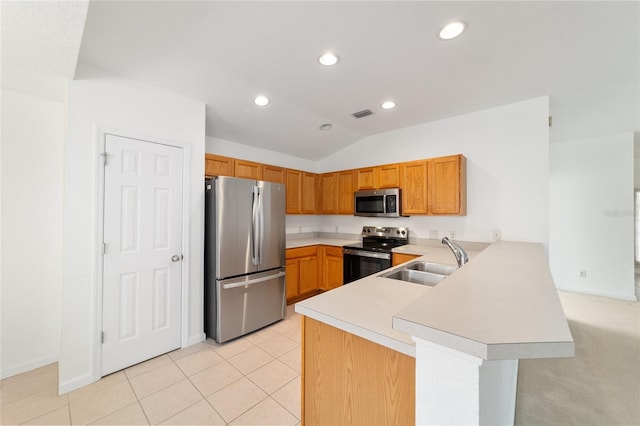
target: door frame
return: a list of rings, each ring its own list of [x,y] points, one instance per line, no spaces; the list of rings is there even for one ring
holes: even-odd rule
[[[188,266],[190,262],[190,218],[189,214],[190,198],[190,168],[191,146],[185,143],[157,136],[141,134],[140,132],[128,131],[95,125],[94,154],[96,164],[95,172],[96,192],[97,196],[94,229],[96,254],[95,259],[96,264],[94,280],[94,307],[93,344],[92,370],[93,382],[101,379],[102,347],[101,334],[103,326],[102,322],[103,314],[103,298],[104,272],[102,248],[104,243],[104,211],[105,171],[103,165],[107,135],[116,136],[175,147],[183,149],[182,164],[182,253],[184,257],[181,278],[181,349],[189,345],[189,324],[190,270]]]

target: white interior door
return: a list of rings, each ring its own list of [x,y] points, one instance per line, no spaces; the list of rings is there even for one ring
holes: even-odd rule
[[[101,375],[105,375],[180,347],[181,336],[182,248],[182,149],[175,147],[107,134],[105,144],[106,154],[104,200],[104,233],[105,253],[103,257],[103,334]]]

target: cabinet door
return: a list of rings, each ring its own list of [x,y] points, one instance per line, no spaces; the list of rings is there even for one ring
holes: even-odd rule
[[[343,260],[342,249],[338,247],[328,246],[323,246],[323,271],[324,275],[323,280],[323,288],[326,290],[330,290],[342,286],[343,282]]]
[[[284,184],[286,180],[285,175],[285,169],[281,167],[268,165],[264,164],[263,167],[263,180],[276,183],[280,183]]]
[[[376,179],[376,171],[374,167],[369,167],[367,168],[363,168],[357,169],[357,190],[376,189],[377,184]]]
[[[466,185],[465,160],[462,155],[456,155],[430,159],[428,165],[429,199],[428,201],[430,214],[438,214],[461,215],[466,214]]]
[[[286,214],[300,214],[302,209],[301,199],[302,179],[302,172],[295,170],[286,169]]]
[[[403,214],[407,215],[416,214],[427,214],[427,160],[422,160],[418,161],[401,163],[401,179]]]
[[[354,202],[355,180],[356,178],[353,170],[338,172],[337,175],[337,214],[344,214],[353,215],[354,211]]]
[[[318,255],[299,258],[299,267],[300,271],[299,276],[299,288],[300,294],[311,292],[319,289],[319,278]]]
[[[302,172],[301,207],[301,214],[314,214],[317,212],[316,197],[316,191],[317,179],[315,174],[306,172]]]
[[[377,188],[396,188],[400,186],[400,168],[399,164],[390,164],[376,167],[377,184]]]
[[[205,176],[209,177],[216,176],[234,176],[234,158],[225,157],[211,154],[205,154]]]
[[[239,178],[262,180],[262,164],[257,163],[244,160],[235,160],[235,176]]]
[[[392,256],[392,266],[396,266],[414,259],[419,257],[421,256],[416,255],[397,253],[393,253]]]
[[[328,173],[320,175],[321,184],[321,214],[337,214],[337,202],[338,198],[337,193],[337,173]]]
[[[300,274],[299,259],[295,258],[296,259],[287,259],[285,264],[286,268],[286,295],[287,301],[296,298],[300,294],[299,289],[299,276]]]

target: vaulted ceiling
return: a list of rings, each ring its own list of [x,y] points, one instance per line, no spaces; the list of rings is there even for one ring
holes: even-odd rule
[[[3,2],[2,33],[3,78],[17,75],[5,62],[27,64],[35,70],[43,70],[67,78],[81,79],[114,76],[136,79],[207,103],[206,134],[215,137],[317,161],[366,136],[549,94],[554,124],[550,134],[554,141],[625,131],[639,131],[640,119],[640,2],[566,2],[348,1],[175,1],[95,1],[83,2]],[[441,27],[455,18],[467,22],[467,31],[456,39],[444,41],[436,37]],[[335,52],[340,60],[334,67],[323,67],[316,59],[327,50]],[[270,105],[258,108],[252,101],[258,93],[270,97]],[[352,113],[369,108],[374,114],[359,120]],[[382,110],[381,102],[390,99],[397,103],[394,109]],[[331,123],[331,130],[318,130],[323,123]]]

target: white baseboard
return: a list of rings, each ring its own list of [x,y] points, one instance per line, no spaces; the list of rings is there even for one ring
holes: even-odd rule
[[[566,291],[574,293],[578,293],[596,296],[606,297],[616,299],[631,301],[638,301],[638,298],[634,295],[624,295],[613,293],[601,292],[597,292],[586,290],[582,288],[578,289],[579,288],[563,287],[557,287],[558,290]]]
[[[203,333],[199,333],[199,334],[192,336],[189,337],[187,343],[187,347],[204,341],[206,340],[206,335]]]
[[[49,356],[38,359],[25,362],[15,365],[0,369],[0,379],[3,379],[19,374],[57,362],[59,359],[59,355],[55,354]]]
[[[63,383],[59,383],[58,392],[60,396],[64,394],[80,388],[95,382],[100,379],[96,379],[92,374],[89,374],[84,376],[78,377],[67,381]]]

